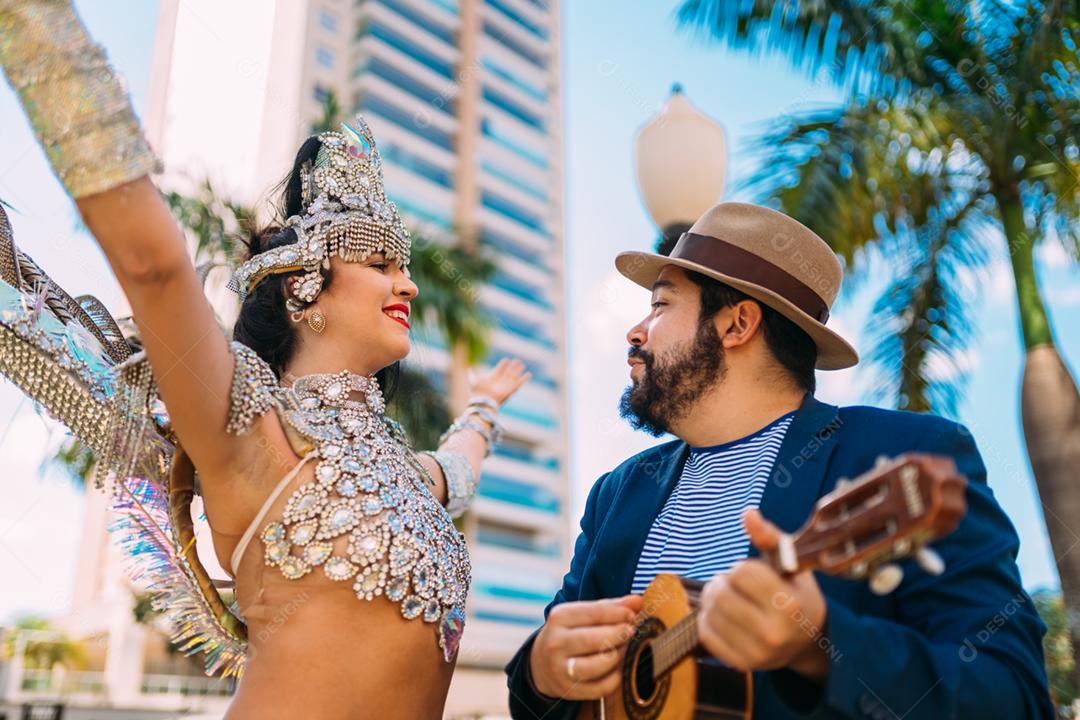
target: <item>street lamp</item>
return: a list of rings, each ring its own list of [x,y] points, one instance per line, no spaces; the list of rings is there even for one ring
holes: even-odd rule
[[[680,237],[702,213],[718,201],[724,188],[726,169],[726,146],[724,129],[719,123],[697,110],[684,95],[680,84],[674,84],[670,97],[658,113],[639,130],[634,140],[636,173],[639,190],[648,212],[661,233],[657,248],[660,253],[668,255]]]

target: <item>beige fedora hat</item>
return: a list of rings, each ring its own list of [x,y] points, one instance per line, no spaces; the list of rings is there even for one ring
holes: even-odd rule
[[[622,252],[615,258],[616,269],[634,282],[650,290],[664,267],[671,265],[700,273],[736,288],[782,314],[807,333],[818,348],[816,368],[824,370],[839,369],[855,365],[859,360],[857,351],[838,334],[826,327],[830,309],[840,289],[843,273],[840,263],[827,243],[801,223],[777,211],[752,204],[729,202],[717,205],[705,212],[681,238],[669,256],[640,252]]]

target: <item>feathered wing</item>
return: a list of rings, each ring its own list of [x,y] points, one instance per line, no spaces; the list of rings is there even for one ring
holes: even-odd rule
[[[0,209],[0,372],[93,450],[96,461],[95,486],[108,489],[116,519],[109,530],[128,556],[131,579],[155,594],[154,605],[169,618],[173,642],[187,654],[204,653],[206,674],[241,675],[247,646],[244,624],[226,608],[196,554],[189,510],[194,488],[194,470],[172,434],[145,355],[133,352],[115,320],[93,296],[71,297],[15,246],[6,213]]]

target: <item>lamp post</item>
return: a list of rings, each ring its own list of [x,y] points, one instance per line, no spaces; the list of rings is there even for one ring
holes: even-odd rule
[[[726,146],[724,129],[719,123],[696,109],[684,95],[681,85],[675,84],[667,101],[657,114],[638,130],[634,140],[635,166],[638,186],[647,211],[662,234],[656,250],[665,255],[669,254],[680,237],[702,213],[719,200],[724,189],[726,170]]]

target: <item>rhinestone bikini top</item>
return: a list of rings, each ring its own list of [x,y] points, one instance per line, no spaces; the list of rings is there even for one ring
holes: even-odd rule
[[[256,417],[275,407],[285,423],[313,444],[315,480],[300,484],[290,495],[281,518],[267,523],[257,533],[264,546],[264,562],[292,581],[317,571],[334,582],[350,582],[357,597],[369,600],[381,595],[398,604],[403,617],[438,624],[438,642],[448,663],[455,656],[464,626],[465,601],[472,573],[464,537],[455,527],[448,513],[426,486],[427,473],[409,447],[400,426],[385,416],[385,403],[376,379],[347,372],[303,376],[290,387],[281,386],[269,366],[251,349],[236,341],[231,344],[236,358],[228,432],[245,433]],[[344,554],[332,541],[347,536]],[[351,390],[363,394],[364,401],[349,399]]]

